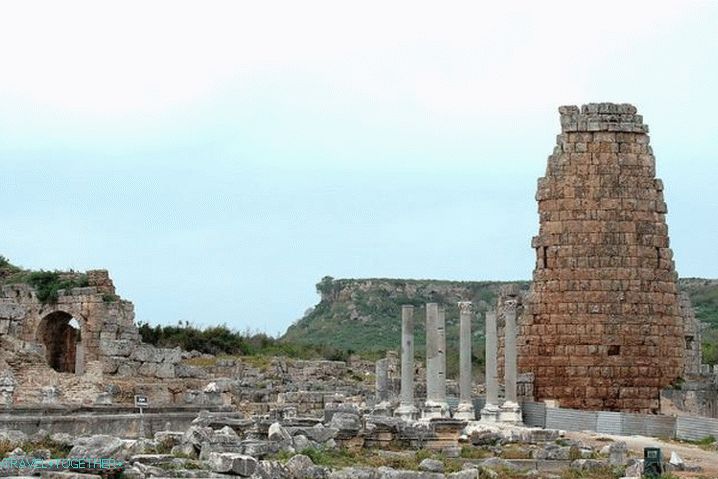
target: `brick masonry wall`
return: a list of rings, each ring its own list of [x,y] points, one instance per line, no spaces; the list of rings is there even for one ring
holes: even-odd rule
[[[534,372],[536,400],[557,399],[562,407],[611,410],[658,412],[660,391],[681,376],[684,364],[685,344],[672,251],[669,245],[662,181],[655,178],[655,161],[649,142],[648,129],[632,105],[602,103],[559,108],[562,130],[544,176],[538,180],[537,202],[540,219],[540,232],[532,241],[537,260],[531,289],[519,327],[519,372]]]

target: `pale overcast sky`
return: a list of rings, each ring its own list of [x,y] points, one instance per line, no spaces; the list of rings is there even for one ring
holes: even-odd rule
[[[68,2],[7,2],[0,4],[0,201],[2,208],[1,254],[28,268],[109,268],[121,295],[135,302],[138,320],[170,324],[180,320],[281,332],[318,300],[313,287],[322,276],[425,278],[461,280],[530,279],[534,259],[529,240],[539,229],[534,194],[559,130],[557,106],[598,101],[633,102],[650,126],[659,177],[665,181],[672,243],[680,276],[718,277],[718,199],[718,1],[495,2],[232,2]]]

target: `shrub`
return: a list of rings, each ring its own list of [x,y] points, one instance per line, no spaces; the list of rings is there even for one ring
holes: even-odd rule
[[[63,279],[60,273],[56,271],[36,271],[30,273],[27,277],[27,283],[34,288],[39,301],[45,304],[52,304],[57,302],[58,298],[58,292],[64,289],[68,289],[76,287],[84,287],[88,285],[88,281],[86,275],[82,275],[78,274],[77,277]]]

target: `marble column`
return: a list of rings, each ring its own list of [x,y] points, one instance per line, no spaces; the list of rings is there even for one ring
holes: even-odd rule
[[[488,311],[485,316],[485,376],[486,402],[481,411],[481,421],[488,422],[497,422],[499,411],[498,393],[497,360],[498,349],[497,344],[497,334],[496,311]]]
[[[370,414],[383,416],[387,415],[391,415],[391,405],[389,399],[389,358],[383,358],[375,362],[375,388],[376,394],[374,407]]]
[[[375,362],[375,382],[376,402],[379,404],[388,402],[389,398],[389,361],[385,357]]]
[[[460,394],[458,406],[454,418],[470,421],[476,420],[472,397],[472,330],[471,326],[472,318],[472,303],[468,301],[458,302],[460,317],[460,348],[459,371],[460,375],[459,382]]]
[[[402,305],[402,332],[401,355],[401,381],[400,404],[394,415],[407,419],[416,419],[419,412],[414,403],[414,321],[413,317],[414,309],[413,305]]]
[[[445,375],[446,367],[445,354],[446,350],[445,333],[445,318],[443,309],[436,303],[426,303],[426,364],[427,396],[423,413],[423,417],[427,419],[448,416],[448,404],[446,400],[446,379]]]
[[[514,424],[519,424],[523,421],[517,399],[517,348],[516,339],[517,335],[516,314],[516,301],[512,300],[505,303],[505,317],[504,340],[505,363],[504,367],[505,373],[505,400],[501,407],[499,419],[502,422]]]

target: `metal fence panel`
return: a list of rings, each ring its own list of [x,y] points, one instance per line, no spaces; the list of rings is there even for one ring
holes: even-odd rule
[[[568,409],[550,408],[546,408],[546,427],[553,429],[561,429],[571,431],[579,431],[586,430],[595,431],[597,426],[597,412],[593,411],[585,411]]]
[[[596,432],[600,433],[621,435],[622,429],[622,414],[618,412],[599,411],[597,414],[597,425]]]
[[[521,404],[523,416],[523,421],[525,425],[533,427],[539,427],[546,428],[546,408],[545,403],[525,401]]]
[[[645,417],[645,430],[647,436],[662,438],[674,438],[676,429],[676,418],[671,416],[651,415]]]
[[[718,419],[699,417],[686,417],[680,416],[677,418],[676,431],[676,438],[684,440],[691,440],[695,441],[703,439],[710,435],[717,439],[718,439]]]
[[[624,413],[622,420],[622,434],[627,435],[647,435],[646,428],[646,424],[643,417],[637,414],[632,414]]]

